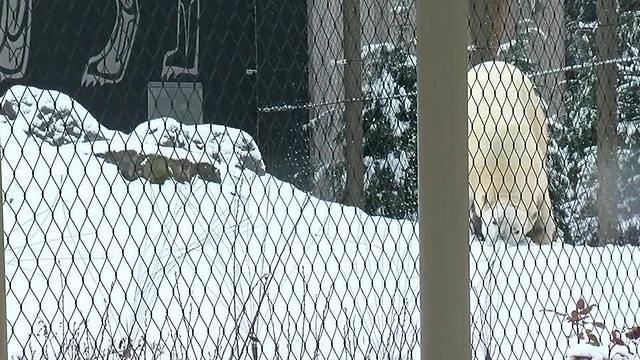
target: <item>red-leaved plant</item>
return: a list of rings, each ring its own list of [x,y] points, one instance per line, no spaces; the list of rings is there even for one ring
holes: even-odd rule
[[[597,303],[588,305],[584,298],[580,298],[576,301],[575,308],[564,313],[551,309],[544,309],[543,312],[550,312],[561,318],[572,325],[571,327],[577,338],[579,344],[583,339],[588,344],[595,346],[602,346],[601,340],[597,333],[596,329],[607,331],[607,328],[603,322],[594,320],[591,313],[593,309],[597,307]],[[626,348],[629,354],[633,355],[630,347],[630,343],[634,343],[637,345],[640,340],[640,326],[636,325],[622,331],[615,329],[609,331],[610,341],[608,346],[609,354],[609,358],[611,358],[612,352],[616,346],[621,346]]]
[[[594,304],[587,305],[586,301],[581,297],[576,303],[574,309],[565,313],[559,312],[556,310],[544,309],[543,312],[550,312],[562,318],[571,325],[572,330],[578,338],[578,343],[585,339],[589,345],[600,346],[601,342],[599,336],[596,335],[595,330],[599,328],[604,330],[606,327],[603,322],[594,321],[591,312],[598,305]]]

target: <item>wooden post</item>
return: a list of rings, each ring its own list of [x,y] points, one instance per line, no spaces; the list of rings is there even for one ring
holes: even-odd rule
[[[471,358],[470,343],[470,297],[469,274],[468,202],[467,87],[466,75],[467,69],[468,1],[418,0],[417,5],[418,74],[418,146],[420,269],[421,345],[423,360],[467,360]]]

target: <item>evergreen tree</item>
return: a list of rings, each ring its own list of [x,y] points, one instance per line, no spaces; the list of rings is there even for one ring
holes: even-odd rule
[[[364,193],[364,210],[371,214],[395,218],[417,219],[417,136],[416,57],[410,54],[409,47],[399,47],[386,43],[368,46],[363,52],[363,59],[365,66],[363,89],[365,100],[363,110],[363,133]],[[317,176],[328,178],[339,198],[344,198],[346,174],[344,161],[323,169]],[[344,130],[338,134],[336,142],[343,145]]]
[[[366,85],[367,101],[363,112],[364,138],[363,154],[366,171],[365,190],[365,208],[369,213],[397,218],[408,218],[417,219],[417,121],[416,117],[417,109],[415,56],[410,56],[407,49],[386,45],[378,47],[371,55],[372,61],[367,73],[369,80]]]
[[[550,139],[547,165],[553,209],[561,241],[574,244],[590,243],[597,231],[596,198],[597,190],[596,147],[596,132],[597,110],[595,101],[596,75],[595,29],[597,24],[594,0],[565,0],[566,68],[551,70],[564,72],[566,81],[563,102],[566,110],[560,114],[550,118]],[[366,99],[363,110],[365,185],[365,209],[368,213],[397,218],[417,219],[417,197],[416,84],[415,57],[405,41],[402,46],[380,44],[366,47],[363,56],[365,67],[363,93]],[[617,86],[619,151],[619,186],[620,195],[619,214],[621,242],[640,245],[640,116],[640,3],[632,0],[620,0],[618,27],[618,82]],[[535,59],[529,56],[536,36],[542,35],[530,18],[516,20],[515,36],[500,46],[499,58],[515,65],[533,78],[541,70]],[[331,178],[337,192],[344,192],[344,163],[326,167],[324,175]],[[533,7],[532,14],[541,9]]]
[[[556,159],[551,180],[555,185],[552,196],[556,198],[555,204],[562,217],[560,221],[564,227],[564,240],[571,243],[590,243],[597,234],[596,195],[598,186],[596,172],[596,133],[597,109],[595,100],[597,59],[595,45],[596,14],[594,1],[580,0],[566,1],[567,26],[567,65],[569,69],[566,73],[567,83],[565,101],[567,108],[566,116],[559,119],[552,132],[553,139],[558,145],[551,155]],[[618,209],[621,242],[637,244],[640,219],[640,197],[637,190],[640,185],[640,167],[637,160],[640,156],[640,123],[639,119],[640,61],[638,57],[640,48],[640,9],[631,5],[632,1],[620,1],[618,27],[618,52],[616,61],[619,71],[617,86],[619,150],[619,171],[618,186],[620,194]]]

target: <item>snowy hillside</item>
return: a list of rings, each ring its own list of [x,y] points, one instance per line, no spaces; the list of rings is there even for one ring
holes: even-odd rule
[[[158,119],[138,127],[129,135],[104,128],[76,102],[60,94],[17,87],[1,100],[4,116],[0,116],[0,137],[6,242],[9,355],[29,359],[58,357],[52,354],[80,353],[82,358],[120,358],[127,354],[153,359],[210,359],[239,357],[310,359],[375,358],[404,359],[419,357],[419,285],[417,228],[414,223],[369,216],[358,210],[317,199],[265,173],[259,150],[249,135],[238,130],[213,125],[183,126],[171,119]],[[489,349],[493,359],[561,359],[576,341],[567,325],[542,309],[568,310],[580,296],[598,305],[593,317],[609,326],[620,328],[640,322],[640,251],[630,247],[592,248],[563,246],[493,247],[471,242],[471,301],[473,349]],[[104,154],[122,151],[213,165],[220,177],[205,179],[195,172],[185,182],[170,178],[155,184],[141,176],[132,181],[124,178],[122,166],[108,161]]]

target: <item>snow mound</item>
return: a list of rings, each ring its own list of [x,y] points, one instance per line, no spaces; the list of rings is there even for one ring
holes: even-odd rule
[[[100,124],[82,105],[66,94],[53,90],[44,90],[29,86],[16,85],[10,88],[0,99],[0,124],[9,124],[12,136],[17,143],[26,144],[30,138],[57,147],[68,145],[76,145],[76,151],[94,154],[117,165],[123,176],[129,180],[141,177],[149,173],[145,167],[148,159],[161,159],[172,174],[181,173],[173,178],[179,181],[189,181],[195,173],[203,178],[216,179],[231,171],[238,175],[238,170],[248,169],[259,175],[265,175],[266,168],[257,145],[250,135],[240,130],[229,127],[209,124],[203,125],[185,125],[172,118],[162,118],[150,120],[139,125],[129,134],[108,129]],[[117,159],[129,159],[123,163]],[[175,171],[179,166],[181,171]]]
[[[23,130],[29,135],[33,135],[51,145],[56,146],[79,142],[85,142],[107,138],[113,132],[100,125],[96,119],[79,103],[67,95],[54,90],[44,90],[34,87],[28,87],[20,85],[10,87],[0,100],[2,107],[2,115],[23,126]]]
[[[215,152],[223,163],[249,155],[254,161],[260,157],[251,138],[233,129],[206,126],[177,131],[177,123],[164,119],[140,127],[128,135],[118,133],[106,140],[56,146],[32,136],[12,136],[14,121],[0,122],[6,241],[6,273],[9,280],[7,306],[10,355],[20,358],[40,358],[69,346],[89,358],[114,358],[122,339],[131,339],[137,357],[155,359],[200,359],[216,353],[215,358],[244,357],[259,341],[262,355],[275,357],[339,359],[347,350],[345,342],[360,343],[363,329],[368,329],[369,345],[348,350],[356,357],[371,356],[383,346],[390,359],[418,356],[417,267],[414,223],[370,217],[357,209],[319,200],[267,174],[261,176],[247,168],[230,167],[219,183],[195,177],[188,183],[174,182],[129,181],[123,177],[117,166],[96,155],[96,151],[122,151],[130,147],[149,154],[160,151],[170,157],[208,158]],[[384,344],[396,334],[404,334],[406,341]],[[231,145],[239,138],[246,147]],[[210,138],[222,139],[218,148]],[[199,135],[203,142],[190,140]]]

